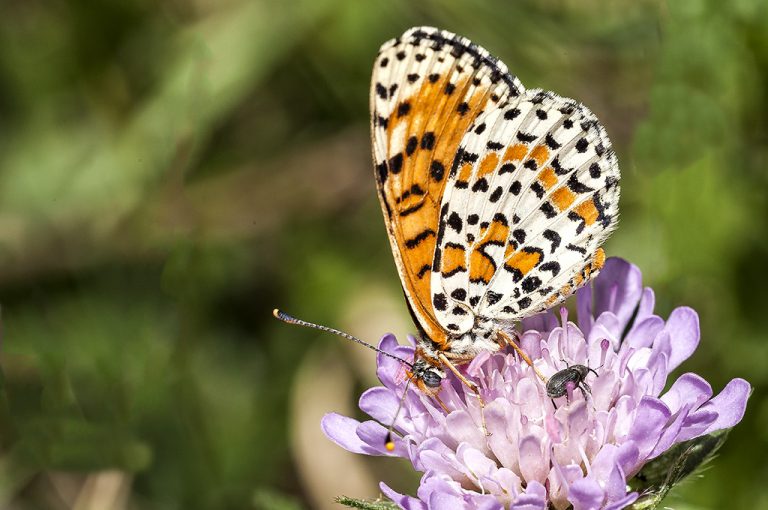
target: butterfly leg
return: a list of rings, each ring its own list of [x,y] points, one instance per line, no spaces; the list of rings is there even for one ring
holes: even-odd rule
[[[451,411],[439,397],[436,393],[434,396],[435,399],[446,413],[448,413]]]
[[[455,374],[457,378],[469,388],[477,396],[480,407],[482,426],[483,431],[486,436],[490,435],[487,429],[484,415],[485,403],[480,393],[479,388],[462,374],[461,374],[457,368],[443,353],[439,353],[438,356],[439,360]]]
[[[503,340],[504,344],[511,346],[526,363],[533,369],[536,374],[545,384],[548,380],[534,365],[532,360],[530,358],[516,343],[512,336],[503,330],[499,330],[498,333],[499,337]]]

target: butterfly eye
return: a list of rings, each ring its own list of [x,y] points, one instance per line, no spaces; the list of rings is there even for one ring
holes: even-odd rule
[[[435,388],[439,387],[442,381],[443,377],[440,373],[434,370],[426,370],[423,375],[423,381],[426,386],[430,388]]]

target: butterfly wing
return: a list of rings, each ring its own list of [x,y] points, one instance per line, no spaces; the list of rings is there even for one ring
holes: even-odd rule
[[[474,121],[463,138],[442,199],[443,215],[440,221],[445,227],[439,234],[432,285],[436,301],[444,305],[436,309],[436,318],[446,329],[461,333],[470,331],[478,318],[490,321],[515,321],[554,305],[584,283],[601,268],[605,256],[600,246],[615,227],[618,219],[619,171],[616,157],[606,133],[594,115],[583,105],[549,92],[531,90],[495,108],[489,108]]]
[[[524,89],[517,79],[509,75],[504,64],[491,57],[487,51],[454,34],[427,27],[410,28],[401,37],[384,43],[374,64],[370,98],[373,155],[377,186],[395,260],[410,309],[422,331],[441,347],[446,345],[445,330],[436,319],[433,304],[431,273],[439,227],[440,209],[449,173],[463,135],[479,114],[522,93]]]

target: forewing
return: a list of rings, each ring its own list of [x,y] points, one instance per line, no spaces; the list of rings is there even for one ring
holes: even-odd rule
[[[500,321],[515,321],[554,305],[584,283],[602,267],[604,254],[600,246],[615,227],[618,217],[619,171],[616,157],[606,133],[594,115],[584,106],[549,92],[531,90],[498,108],[488,109],[473,122],[463,139],[443,197],[445,228],[439,239],[432,285],[447,303],[437,314],[438,321],[447,328],[461,332],[468,331],[477,318]]]
[[[487,51],[454,34],[427,27],[409,29],[403,36],[385,43],[382,47],[374,65],[370,97],[373,155],[377,185],[394,256],[409,305],[420,326],[431,339],[441,345],[445,343],[445,330],[436,322],[431,289],[431,274],[438,230],[439,212],[449,172],[463,135],[481,111],[490,109],[522,93],[523,88],[517,79],[509,75],[504,64],[491,57]]]

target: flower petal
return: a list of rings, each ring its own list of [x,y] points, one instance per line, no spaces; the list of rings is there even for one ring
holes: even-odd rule
[[[619,450],[617,446],[610,444],[605,444],[595,457],[592,463],[590,477],[598,479],[608,501],[617,501],[623,498],[626,494],[626,481],[625,476],[618,462]]]
[[[589,477],[585,477],[571,484],[568,494],[568,500],[573,504],[573,510],[596,510],[600,509],[603,503],[605,496],[604,492],[597,481]]]
[[[584,335],[588,337],[595,319],[592,310],[592,285],[586,285],[576,291],[577,307],[577,324],[584,334]]]
[[[525,493],[517,497],[510,506],[510,510],[546,510],[547,508],[546,488],[541,484],[535,481],[532,481],[527,485]]]
[[[712,389],[708,382],[698,375],[693,373],[685,373],[678,378],[661,398],[673,414],[678,412],[685,403],[693,403],[692,408],[696,409],[702,404],[711,398],[712,394]]]
[[[361,441],[377,452],[376,454],[386,456],[392,456],[405,457],[407,454],[407,450],[403,443],[402,439],[394,433],[391,437],[395,445],[393,452],[386,449],[387,435],[387,429],[382,425],[375,421],[370,420],[364,422],[359,425],[356,432]]]
[[[453,411],[447,416],[446,423],[447,431],[454,440],[456,444],[467,443],[478,449],[487,449],[485,440],[486,438],[482,428],[481,423],[477,423],[469,413],[465,411]]]
[[[520,440],[519,447],[519,460],[521,473],[524,480],[528,483],[534,481],[545,482],[549,468],[549,457],[548,452],[542,452],[542,444],[540,439],[533,435],[527,435]]]
[[[550,311],[548,311],[525,318],[521,321],[522,331],[524,332],[531,330],[538,332],[549,332],[560,324],[556,315]]]
[[[388,498],[405,510],[428,510],[428,507],[421,501],[417,498],[401,494],[393,490],[385,482],[380,482],[379,487],[383,494]]]
[[[651,288],[647,287],[643,289],[642,295],[638,307],[636,318],[636,322],[642,320],[653,313],[654,308],[655,304],[655,297],[654,292]]]
[[[673,416],[672,422],[667,425],[663,431],[661,437],[651,453],[648,456],[649,459],[659,456],[677,442],[680,432],[682,429],[689,412],[693,406],[692,403],[687,403],[681,408],[677,414]]]
[[[743,418],[746,408],[746,404],[752,390],[751,386],[745,379],[737,378],[730,381],[722,391],[708,402],[701,406],[698,411],[691,414],[692,418],[699,413],[710,412],[717,412],[717,419],[710,423],[700,435],[711,433],[715,431],[729,428],[734,426]]]
[[[357,434],[357,427],[361,424],[357,420],[335,413],[328,413],[321,419],[321,427],[326,436],[332,441],[343,448],[353,453],[375,455],[379,455],[379,452],[359,438]]]
[[[692,309],[688,307],[679,307],[672,311],[664,329],[670,335],[672,352],[668,361],[670,371],[675,369],[693,353],[698,345],[700,338],[700,331],[698,314]]]
[[[613,502],[603,508],[602,510],[620,510],[624,509],[638,499],[640,493],[633,492],[626,495],[625,497],[618,501]]]
[[[623,330],[618,317],[609,310],[600,314],[594,323],[588,337],[589,345],[599,343],[604,339],[608,339],[616,350],[619,348],[620,336]]]
[[[476,480],[488,477],[492,477],[497,468],[496,463],[485,455],[482,451],[472,447],[466,443],[462,443],[457,450],[457,457],[462,464],[467,467]]]
[[[659,440],[663,429],[666,425],[671,415],[670,411],[662,401],[653,397],[645,396],[641,400],[637,408],[633,422],[628,435],[628,439],[635,443],[639,451],[640,460],[644,461],[653,449]]]
[[[429,438],[420,445],[417,455],[420,468],[426,471],[433,471],[449,477],[454,480],[465,480],[466,476],[464,467],[456,458],[455,452],[446,446],[438,438]]]
[[[593,298],[594,304],[593,315],[597,316],[604,311],[612,311],[619,319],[622,329],[626,326],[633,314],[643,292],[641,271],[636,266],[620,258],[613,257],[606,260],[605,265],[598,276],[594,281],[593,288]]]
[[[401,381],[405,379],[405,368],[402,362],[385,355],[380,352],[377,355],[377,376],[384,386],[390,389],[396,388]],[[378,347],[380,350],[407,361],[413,360],[413,347],[399,345],[393,334],[386,334],[381,340]]]
[[[444,492],[438,492],[436,491],[429,495],[429,504],[428,508],[431,510],[450,509],[465,510],[463,509],[470,510],[472,507],[467,504],[461,496]]]
[[[361,396],[358,404],[360,409],[379,422],[389,424],[395,416],[399,403],[398,397],[390,390],[381,386],[367,389]]]
[[[646,347],[650,347],[653,343],[657,335],[664,329],[665,325],[664,320],[657,316],[650,316],[636,323],[627,334],[624,340],[629,346],[637,348]]]

